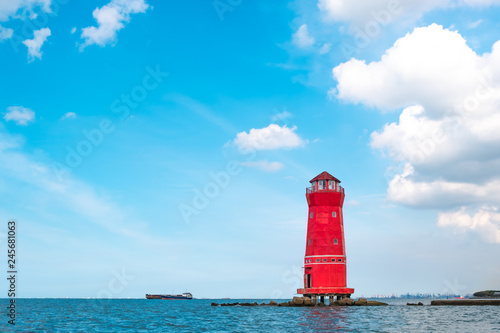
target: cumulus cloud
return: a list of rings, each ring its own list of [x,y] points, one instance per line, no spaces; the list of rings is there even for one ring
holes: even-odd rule
[[[407,20],[414,21],[420,18],[426,12],[436,9],[460,6],[479,7],[483,7],[500,4],[500,0],[423,0],[419,1],[407,0],[373,0],[369,1],[359,0],[318,0],[318,8],[323,12],[326,19],[330,20],[348,22],[358,26],[363,29],[368,29],[370,24],[378,23],[383,27],[397,20]]]
[[[77,115],[75,114],[77,113],[72,112],[68,112],[64,114],[61,118],[61,120],[68,119],[75,119]]]
[[[418,208],[449,208],[464,205],[470,205],[472,206],[486,202],[500,204],[500,180],[496,179],[491,179],[484,183],[477,183],[470,181],[452,181],[444,179],[446,172],[442,171],[441,175],[416,175],[414,167],[409,163],[405,163],[402,173],[398,173],[390,180],[388,190],[388,197],[391,201]],[[426,176],[430,178],[429,180],[419,180],[422,176]]]
[[[36,58],[41,59],[42,55],[41,48],[47,39],[51,34],[51,30],[48,28],[42,28],[42,29],[34,31],[34,38],[23,41],[23,44],[28,47],[28,62],[33,62]]]
[[[259,169],[266,172],[275,172],[280,170],[284,168],[284,167],[283,163],[279,162],[270,162],[266,160],[259,160],[261,161],[246,162],[242,162],[241,165],[245,166]]]
[[[478,19],[480,20],[477,20],[473,22],[471,22],[468,26],[469,28],[474,29],[477,27],[483,22],[482,19]]]
[[[454,229],[458,232],[466,232],[470,231],[478,233],[486,242],[500,244],[500,213],[498,213],[498,207],[494,206],[483,206],[478,212],[471,216],[466,212],[466,208],[463,207],[456,211],[440,213],[438,217],[438,227],[450,227]]]
[[[293,116],[291,113],[285,110],[285,111],[275,114],[271,117],[271,121],[274,122],[284,121],[285,120]]]
[[[13,121],[17,124],[23,126],[27,126],[29,122],[33,122],[35,118],[35,112],[31,109],[20,106],[12,106],[7,108],[7,112],[4,115],[4,116],[5,121]]]
[[[302,48],[306,48],[312,46],[315,42],[315,40],[309,33],[307,24],[302,24],[297,31],[293,34],[292,39],[293,37],[293,43]]]
[[[109,3],[101,8],[96,8],[93,12],[93,16],[97,22],[97,26],[91,26],[82,29],[81,38],[85,40],[80,49],[82,50],[87,46],[95,44],[101,46],[115,43],[117,38],[117,32],[125,27],[125,23],[129,23],[131,14],[143,13],[150,7],[144,0],[113,0]]]
[[[372,148],[380,151],[394,162],[388,177],[388,198],[392,201],[418,208],[447,208],[464,206],[468,209],[477,209],[483,205],[500,206],[500,130],[500,41],[494,44],[490,53],[476,54],[467,44],[464,38],[458,33],[434,24],[427,27],[418,28],[400,39],[386,51],[380,60],[369,63],[361,60],[353,59],[334,68],[332,73],[338,82],[334,95],[344,101],[372,106],[384,112],[402,110],[397,121],[386,125],[380,130],[372,133],[370,143]]]
[[[417,28],[411,33],[400,39],[383,55],[381,60],[367,64],[364,60],[353,59],[334,68],[333,73],[338,82],[337,89],[339,98],[347,101],[369,105],[385,110],[392,110],[414,104],[420,104],[428,110],[442,112],[451,107],[457,107],[464,102],[462,100],[482,84],[491,86],[491,78],[487,78],[488,68],[482,64],[482,59],[467,44],[465,40],[458,32],[450,31],[433,23],[430,27]]]
[[[0,43],[6,40],[11,38],[13,34],[13,30],[8,28],[5,28],[0,25]]]
[[[29,17],[30,18],[35,18],[36,16],[34,10],[38,8],[43,11],[48,13],[52,11],[50,7],[52,2],[51,0],[4,0],[0,2],[0,21],[5,21],[14,16],[21,18]]]
[[[331,43],[326,43],[318,50],[320,51],[318,51],[320,55],[327,54],[329,51],[330,53],[331,47]]]
[[[259,129],[252,129],[248,132],[239,132],[233,142],[241,149],[248,150],[246,149],[265,150],[271,150],[283,148],[290,149],[304,145],[305,143],[295,132],[297,128],[296,126],[289,128],[286,125],[282,127],[276,124],[271,124],[267,127]]]

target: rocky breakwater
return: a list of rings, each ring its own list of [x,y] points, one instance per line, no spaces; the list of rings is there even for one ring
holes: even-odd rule
[[[354,300],[349,298],[345,298],[341,300],[336,301],[331,304],[326,304],[322,302],[314,303],[314,300],[309,297],[294,297],[292,301],[285,302],[279,303],[275,301],[271,301],[268,303],[264,303],[258,304],[257,302],[251,303],[221,303],[223,304],[215,303],[211,303],[212,306],[265,306],[288,307],[325,307],[348,306],[384,306],[388,304],[376,301],[369,301],[364,298],[359,298],[358,300]]]
[[[470,306],[487,305],[491,305],[500,306],[500,299],[488,299],[490,300],[482,299],[455,299],[451,300],[435,300],[431,301],[431,305],[434,306],[445,306],[449,305],[454,306]]]

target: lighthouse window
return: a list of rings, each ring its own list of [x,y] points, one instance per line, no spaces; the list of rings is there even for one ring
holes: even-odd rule
[[[313,212],[310,213],[310,218],[313,218]]]
[[[341,262],[342,262],[342,259],[339,259],[336,261]]]
[[[323,262],[327,262],[327,259],[323,259]]]
[[[328,182],[329,186],[330,191],[331,190],[335,189],[335,183],[334,181],[330,181]]]
[[[332,217],[335,218],[336,216],[336,212],[332,212]]]
[[[334,239],[334,245],[338,245],[338,239]]]
[[[316,259],[316,262],[320,262],[320,259]]]
[[[310,238],[308,241],[308,245],[311,245],[312,240]]]
[[[319,180],[318,183],[318,189],[321,190],[325,189],[326,185],[326,181],[324,180]]]

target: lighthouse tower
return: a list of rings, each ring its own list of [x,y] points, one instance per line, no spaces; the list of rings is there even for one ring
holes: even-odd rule
[[[322,302],[327,295],[331,304],[336,295],[338,300],[353,294],[355,289],[347,288],[346,273],[346,258],[342,208],[345,196],[343,188],[339,185],[340,181],[327,172],[323,172],[310,181],[311,187],[306,189],[306,197],[309,208],[305,258],[304,259],[304,289],[298,289],[297,293],[312,297],[314,303],[319,295]]]

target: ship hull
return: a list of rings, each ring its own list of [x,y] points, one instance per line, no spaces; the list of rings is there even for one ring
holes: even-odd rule
[[[172,300],[189,300],[193,299],[192,295],[189,293],[185,293],[185,294],[180,295],[176,295],[156,294],[157,295],[150,294],[146,294],[146,299],[153,299]]]

